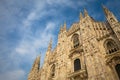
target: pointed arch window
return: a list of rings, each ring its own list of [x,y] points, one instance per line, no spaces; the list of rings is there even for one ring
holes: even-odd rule
[[[117,45],[113,40],[109,40],[108,42],[107,40],[106,47],[107,53],[110,54],[114,52],[118,51],[118,49],[119,49]]]
[[[74,71],[77,71],[81,69],[81,66],[80,59],[76,59],[75,61],[74,59]]]
[[[51,77],[54,77],[55,75],[55,64],[53,64],[51,68]]]
[[[74,34],[72,38],[73,42],[73,46],[74,48],[78,47],[80,43],[79,42],[79,35],[78,34]]]

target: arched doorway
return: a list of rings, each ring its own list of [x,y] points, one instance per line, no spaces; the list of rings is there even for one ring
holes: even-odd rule
[[[117,73],[120,80],[120,64],[117,64],[115,67]]]

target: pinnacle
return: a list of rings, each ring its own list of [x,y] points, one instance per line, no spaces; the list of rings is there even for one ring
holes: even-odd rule
[[[66,30],[66,20],[64,23],[63,29]]]
[[[51,51],[52,45],[52,39],[51,37],[48,47],[48,51]]]
[[[80,13],[80,20],[83,19],[83,16],[81,12]]]
[[[85,17],[88,16],[88,13],[86,9],[84,9],[84,15]]]

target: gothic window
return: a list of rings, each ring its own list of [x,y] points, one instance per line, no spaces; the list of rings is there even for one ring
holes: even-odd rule
[[[118,46],[116,44],[113,40],[109,40],[108,42],[107,40],[106,47],[107,53],[110,54],[117,51],[118,50]]]
[[[115,67],[117,73],[120,80],[120,64],[117,64]]]
[[[55,64],[53,64],[51,68],[51,77],[54,77],[55,75]]]
[[[112,22],[116,21],[112,18],[110,18],[110,21]]]
[[[76,59],[75,61],[74,59],[74,71],[77,71],[81,69],[80,59]]]
[[[73,42],[73,47],[75,48],[79,46],[79,35],[78,34],[74,34],[72,38]]]

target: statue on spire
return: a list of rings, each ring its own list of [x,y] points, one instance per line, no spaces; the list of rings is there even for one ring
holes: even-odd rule
[[[63,30],[66,30],[66,20],[64,23]]]
[[[83,16],[81,12],[80,13],[80,20],[84,19],[83,18]]]
[[[51,51],[52,47],[52,38],[51,38],[48,46],[48,50],[46,51]]]
[[[84,17],[88,16],[88,13],[86,9],[84,9]]]
[[[63,32],[63,29],[61,24],[60,29],[60,33]]]

